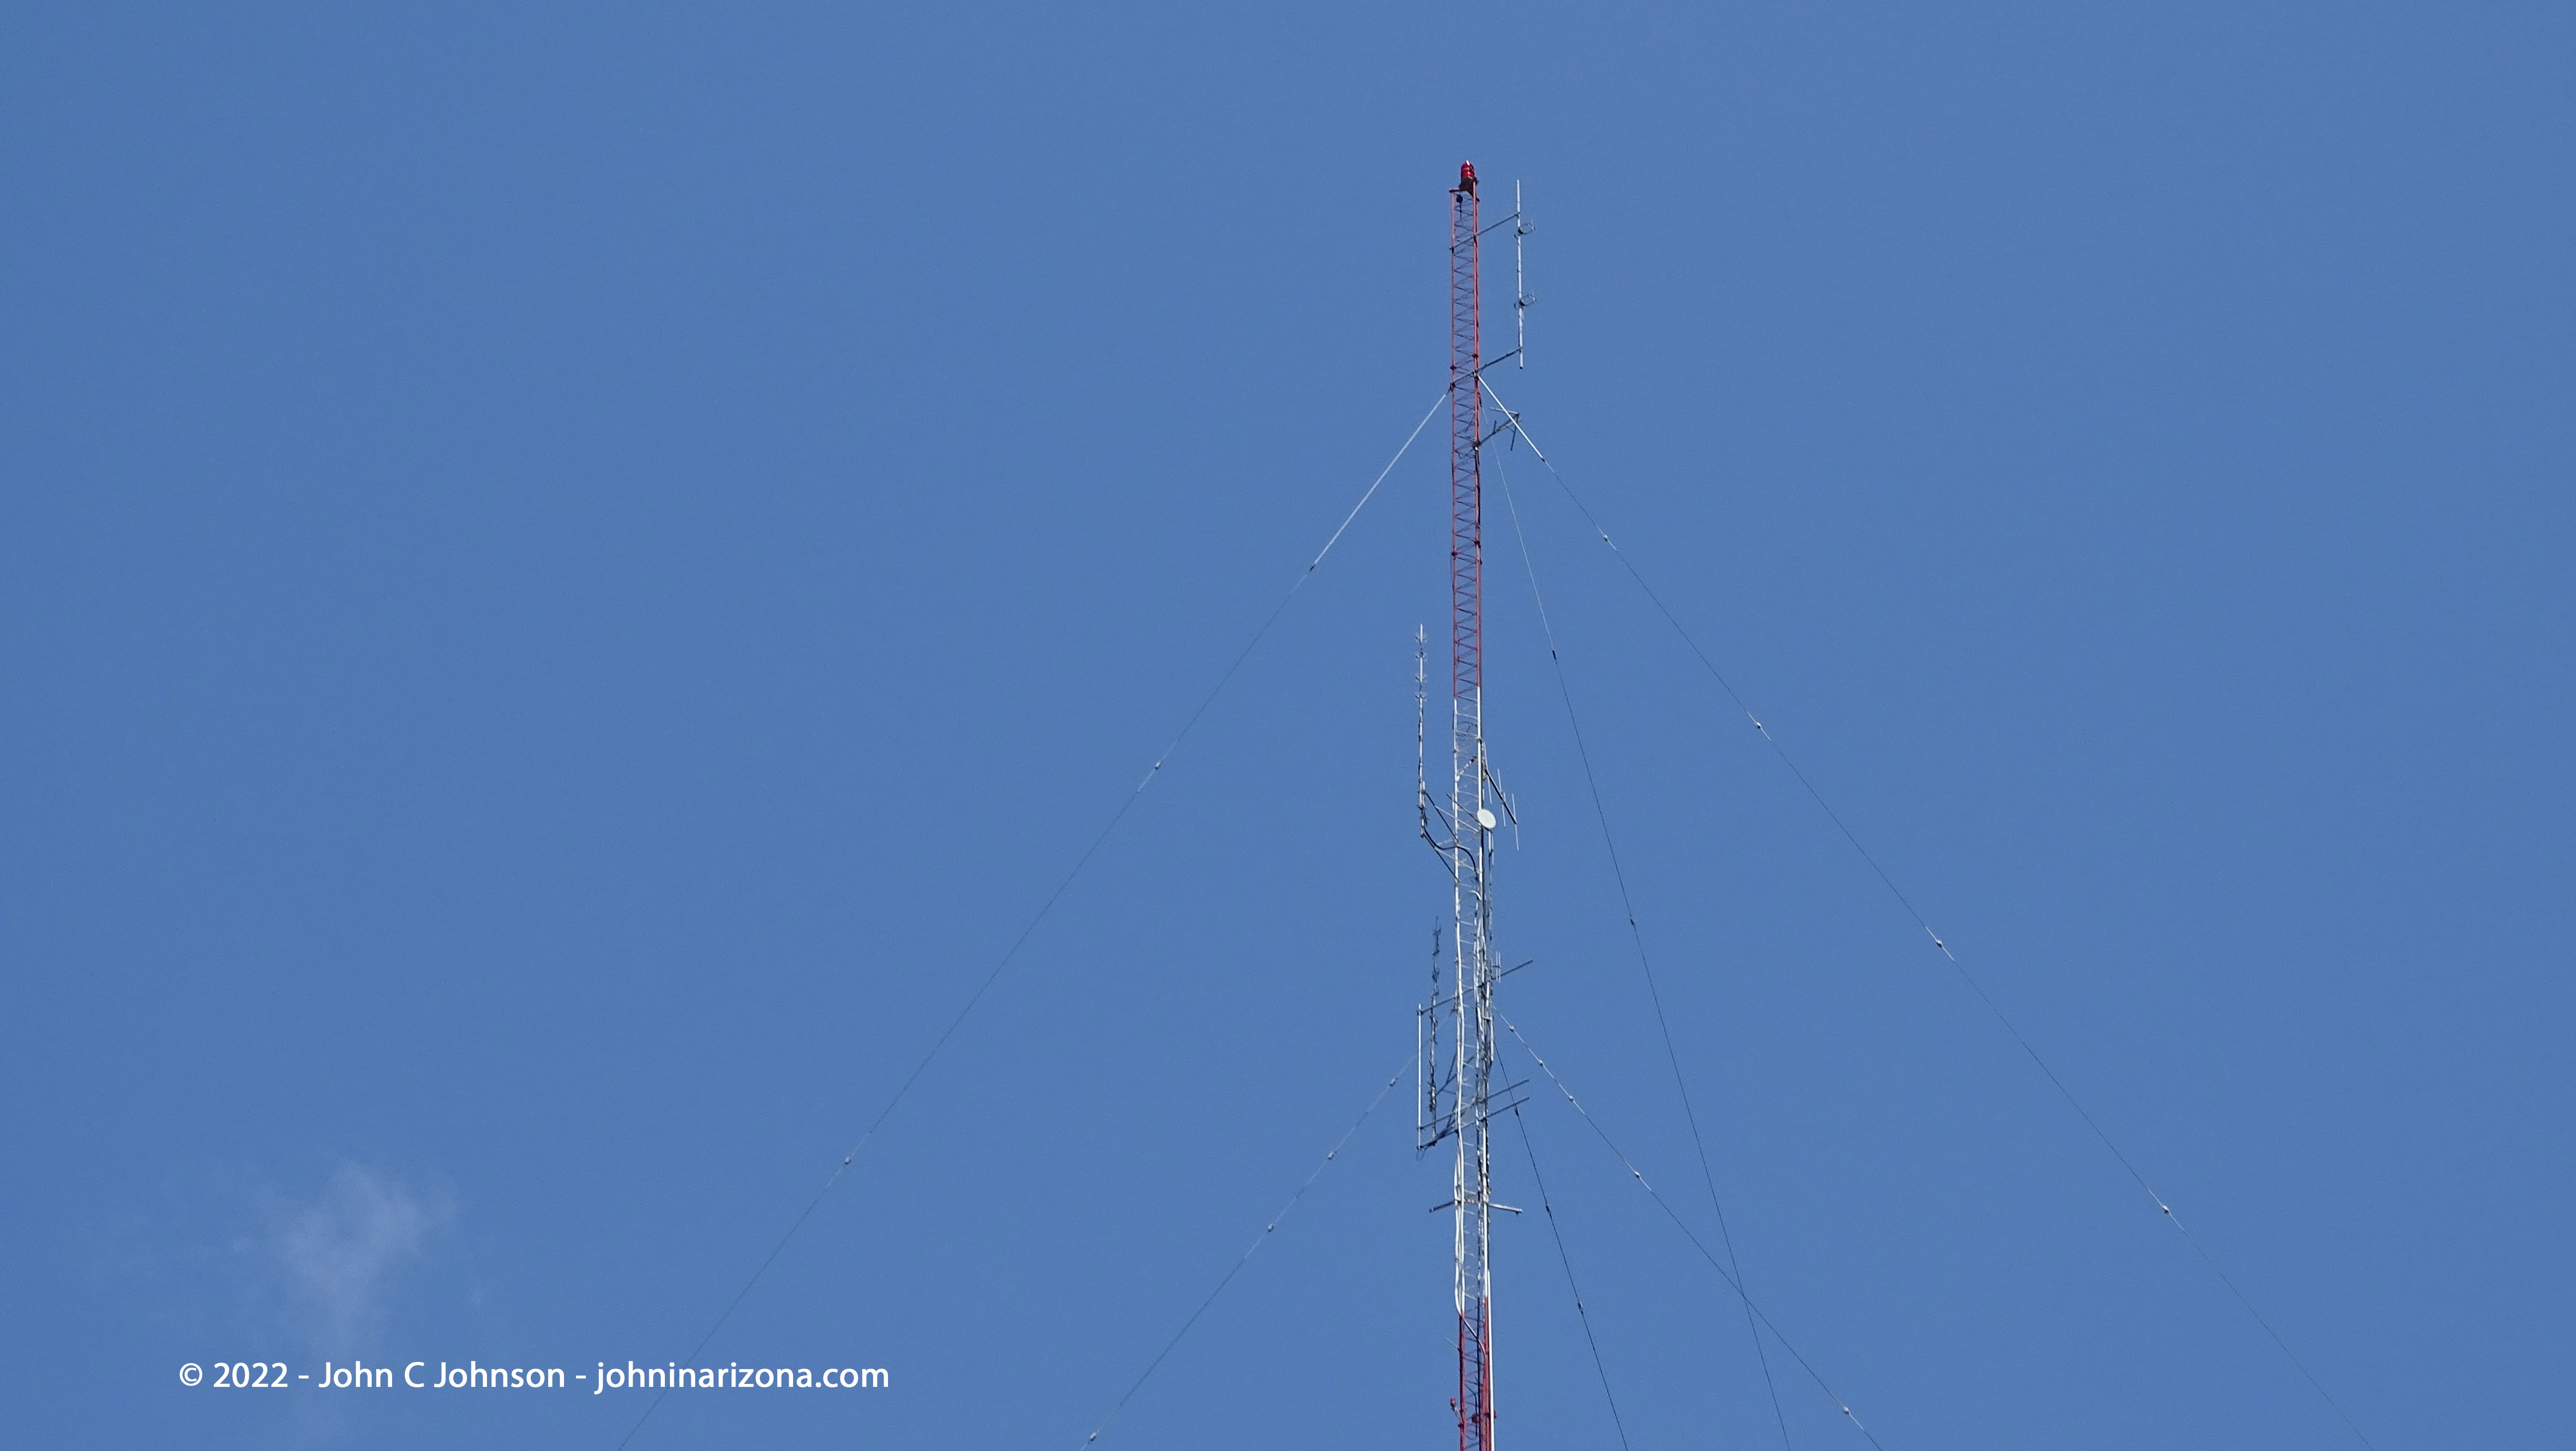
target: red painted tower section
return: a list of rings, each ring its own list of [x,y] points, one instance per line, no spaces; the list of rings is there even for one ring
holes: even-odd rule
[[[1477,445],[1480,421],[1480,291],[1478,201],[1473,163],[1462,164],[1459,184],[1452,191],[1450,312],[1452,327],[1449,407],[1452,441],[1451,543],[1453,699],[1474,700],[1481,691],[1481,495]]]

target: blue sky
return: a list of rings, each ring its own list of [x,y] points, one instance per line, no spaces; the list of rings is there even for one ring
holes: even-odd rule
[[[2567,1441],[2571,809],[2571,22],[2548,6],[1475,7],[97,11],[20,16],[1,61],[0,958],[9,966],[0,1385],[32,1442],[214,1446],[617,1445],[640,1406],[611,1396],[185,1389],[182,1361],[663,1362],[690,1350],[1082,852],[1443,386],[1443,193],[1461,158],[1530,196],[1531,355],[1504,383],[1538,441],[1891,875],[2380,1448]],[[1412,830],[1413,630],[1446,608],[1437,430],[1402,464],[701,1359],[890,1369],[884,1392],[674,1396],[632,1444],[1077,1446],[1403,1059],[1445,885]],[[1504,457],[1750,1286],[1887,1448],[2354,1445],[2351,1437],[1938,957],[1521,450]],[[1101,1446],[1436,1444],[1451,1433],[1446,1167],[1413,1158],[1399,1089],[1115,1421]],[[1507,1010],[1687,1218],[1697,1168],[1518,561],[1495,551],[1488,734],[1525,824],[1499,871]],[[1542,1098],[1525,1113],[1631,1445],[1779,1443],[1739,1309],[1581,1122]],[[1517,1445],[1617,1444],[1552,1240],[1530,1221],[1501,1230],[1496,1314],[1503,1435]],[[1773,1354],[1795,1446],[1866,1445]]]

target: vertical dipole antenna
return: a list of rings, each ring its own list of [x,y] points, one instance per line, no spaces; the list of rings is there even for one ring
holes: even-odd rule
[[[1417,1113],[1416,1144],[1417,1157],[1439,1142],[1443,1075],[1438,1064],[1442,933],[1436,926],[1432,932],[1429,995],[1417,1011]],[[1418,625],[1416,673],[1417,731],[1417,806],[1422,837],[1437,850],[1446,851],[1432,829],[1433,806],[1427,783],[1427,629]]]
[[[1526,288],[1522,241],[1531,231],[1523,206],[1521,183],[1515,180],[1514,241],[1515,284],[1514,315],[1516,331],[1514,355],[1516,368],[1526,368],[1526,339],[1525,320],[1526,310],[1535,300]]]
[[[1473,163],[1465,163],[1451,193],[1451,347],[1449,393],[1451,429],[1452,773],[1446,854],[1453,881],[1454,1092],[1451,1122],[1457,1137],[1453,1182],[1455,1303],[1458,1319],[1458,1386],[1455,1404],[1460,1451],[1493,1451],[1495,1440],[1489,1243],[1491,1230],[1489,1090],[1495,1054],[1490,906],[1487,889],[1496,818],[1483,800],[1487,773],[1481,723],[1481,334],[1478,195]]]

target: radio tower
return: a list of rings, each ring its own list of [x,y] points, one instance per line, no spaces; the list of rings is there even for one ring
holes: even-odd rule
[[[1452,774],[1443,831],[1434,832],[1435,807],[1426,778],[1417,780],[1423,833],[1444,860],[1452,879],[1451,990],[1442,993],[1436,952],[1432,999],[1422,1012],[1426,1033],[1422,1150],[1454,1135],[1454,1298],[1458,1324],[1458,1383],[1454,1402],[1461,1451],[1492,1451],[1495,1441],[1489,1244],[1491,1224],[1490,1091],[1495,1054],[1489,873],[1497,818],[1485,799],[1491,779],[1482,732],[1481,535],[1480,225],[1476,175],[1469,162],[1450,193],[1451,329],[1449,408],[1452,441],[1450,526]],[[1439,1020],[1450,1019],[1450,1056],[1441,1062]]]

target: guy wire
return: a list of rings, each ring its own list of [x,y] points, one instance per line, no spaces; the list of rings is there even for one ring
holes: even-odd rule
[[[935,1040],[774,1244],[687,1357],[693,1363],[799,1232],[826,1197],[1031,938],[1234,676],[1282,615],[1448,397],[1446,387],[1356,503],[1233,658],[1134,788],[1130,791]],[[667,1387],[655,1396],[618,1444],[620,1451],[639,1433],[668,1394]]]
[[[1508,1031],[1579,1116],[1705,1260],[1813,1382],[1874,1448],[1885,1450],[1874,1434],[1760,1307],[1752,1299],[1739,1278],[1713,1253],[1621,1148],[1580,1103],[1550,1065],[1535,1050],[1509,1017],[1498,1014]]]
[[[1402,1064],[1279,1210],[1268,1222],[1117,1401],[1097,1421],[1082,1444],[1087,1447],[1099,1439],[1156,1370],[1297,1205],[1305,1193],[1373,1113],[1404,1074]]]
[[[1629,1443],[1594,1332],[1570,1262],[1570,1256],[1537,1163],[1532,1138],[1519,1106],[1515,1103],[1512,1112],[1522,1140],[1547,1223],[1559,1253],[1568,1284],[1623,1451]]]
[[[2143,1174],[1953,952],[1783,746],[1758,717],[1526,431],[1518,415],[1506,407],[1488,382],[1485,393],[1562,489],[1569,501],[1700,663],[1964,983],[2192,1249],[2362,1446],[2375,1451],[2374,1443],[2207,1248],[2145,1179]]]
[[[1661,1038],[1691,1133],[1724,1248],[1737,1279],[1742,1273],[1709,1158],[1640,927],[1595,772],[1572,697],[1505,465],[1497,456],[1497,470],[1552,665],[1599,824],[1638,961],[1646,983]],[[1793,1444],[1764,1345],[1747,1301],[1746,1320],[1785,1449]]]

